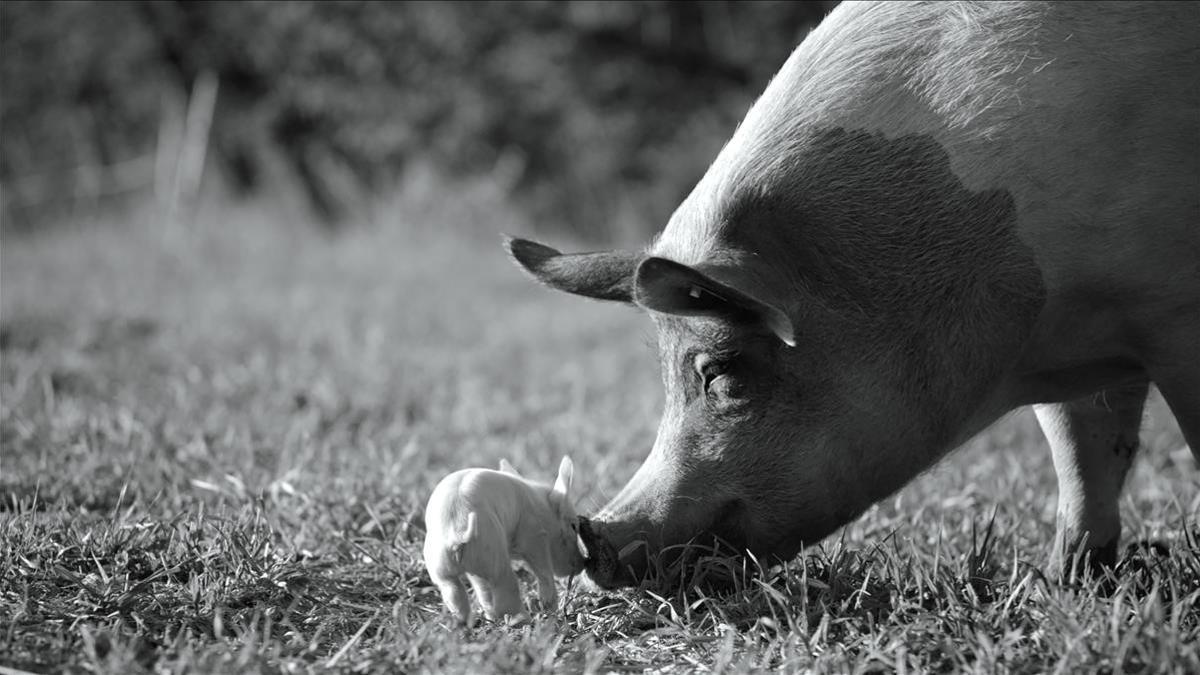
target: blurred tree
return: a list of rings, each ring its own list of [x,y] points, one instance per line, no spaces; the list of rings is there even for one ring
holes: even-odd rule
[[[113,163],[141,150],[148,139],[152,141],[157,127],[159,101],[156,89],[145,86],[154,62],[148,55],[150,35],[139,29],[129,6],[15,1],[0,3],[0,180],[8,203],[13,178],[59,173],[65,168]],[[77,186],[61,178],[44,183],[69,196]],[[61,175],[78,179],[78,175],[67,172]]]
[[[238,194],[260,190],[268,157],[282,157],[322,221],[336,225],[354,200],[389,187],[412,162],[432,163],[452,175],[495,173],[539,220],[602,239],[613,221],[634,218],[643,229],[656,230],[701,173],[757,93],[807,31],[835,2],[547,2],[426,3],[346,2],[301,3],[145,0],[123,3],[0,2],[0,180],[8,187],[15,178],[79,164],[107,163],[153,150],[165,96],[181,98],[202,71],[214,71],[221,82],[210,153],[222,175]]]

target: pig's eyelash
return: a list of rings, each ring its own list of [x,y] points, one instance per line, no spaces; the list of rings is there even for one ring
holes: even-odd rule
[[[703,349],[690,349],[685,353],[684,358],[685,363],[692,365],[700,354],[705,354],[713,361],[722,363],[726,363],[734,360],[742,354],[741,349],[733,347],[712,347]]]
[[[711,358],[719,362],[726,362],[733,361],[741,355],[741,350],[734,348],[720,348],[709,351]]]

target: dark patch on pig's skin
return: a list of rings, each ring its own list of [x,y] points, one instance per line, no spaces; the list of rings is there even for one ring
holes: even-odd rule
[[[723,171],[729,178],[712,208],[687,209],[688,217],[719,218],[713,267],[728,265],[750,277],[789,313],[795,328],[797,347],[770,351],[771,372],[756,371],[770,397],[738,421],[690,404],[667,454],[682,467],[695,466],[708,441],[720,437],[724,446],[707,458],[711,475],[728,477],[725,494],[735,494],[751,507],[771,499],[771,521],[753,520],[765,510],[748,508],[741,532],[760,560],[793,554],[803,542],[817,542],[911,480],[985,420],[975,418],[1018,361],[1045,301],[1045,287],[1032,250],[1018,236],[1016,199],[1003,188],[970,190],[952,170],[949,154],[930,136],[912,135],[889,139],[878,133],[833,128],[808,131],[776,149],[760,149]],[[681,358],[699,340],[711,352],[716,334],[679,335],[674,324],[698,324],[692,320],[660,324],[660,345],[669,383],[695,367]],[[716,502],[683,538],[721,535]],[[589,550],[589,574],[605,581],[608,565]],[[799,484],[821,482],[828,498],[815,503]],[[852,447],[860,461],[845,463],[837,449]],[[828,453],[803,444],[816,436],[832,449]],[[668,397],[684,396],[685,387],[667,385]],[[809,475],[788,476],[799,465],[810,469]],[[783,479],[794,487],[769,494]],[[627,542],[602,542],[611,550]]]
[[[962,430],[957,428],[1016,361],[1032,332],[1045,298],[1045,286],[1031,248],[1018,238],[1016,201],[1005,188],[971,191],[953,172],[948,152],[929,135],[908,135],[890,139],[869,131],[825,128],[793,143],[786,163],[776,163],[757,176],[752,161],[723,195],[723,242],[771,262],[798,303],[793,316],[801,348],[818,353],[827,365],[869,363],[883,379],[902,391],[910,409],[923,412],[927,424],[937,424],[937,437],[924,442],[947,442]],[[904,481],[925,467],[912,465]]]

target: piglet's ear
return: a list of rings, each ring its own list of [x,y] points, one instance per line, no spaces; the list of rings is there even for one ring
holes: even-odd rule
[[[502,458],[499,462],[499,470],[504,473],[519,477],[521,476],[511,463],[506,459]]]
[[[560,499],[566,500],[570,492],[573,476],[573,461],[568,457],[564,457],[561,461],[556,481],[552,489],[553,494]]]

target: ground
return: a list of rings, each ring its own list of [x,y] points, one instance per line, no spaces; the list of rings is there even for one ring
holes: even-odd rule
[[[1126,541],[1162,544],[1124,557],[1120,579],[1060,585],[1042,576],[1053,529],[1055,485],[1048,451],[1028,410],[1009,417],[815,549],[724,594],[658,595],[649,590],[602,594],[567,585],[558,611],[515,626],[457,627],[444,609],[420,561],[423,502],[440,476],[466,466],[494,466],[504,456],[525,473],[550,478],[562,453],[575,458],[579,511],[593,513],[630,476],[652,442],[662,399],[649,322],[635,310],[561,296],[534,285],[507,262],[498,242],[494,212],[431,201],[331,239],[261,206],[211,208],[186,228],[154,227],[141,217],[4,237],[0,265],[0,665],[36,672],[221,672],[738,671],[766,669],[838,671],[1200,672],[1200,492],[1195,465],[1161,399],[1152,399],[1143,435],[1144,447],[1122,503]]]

